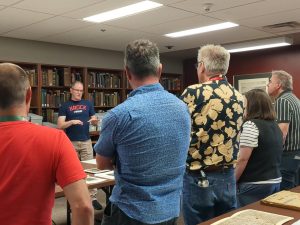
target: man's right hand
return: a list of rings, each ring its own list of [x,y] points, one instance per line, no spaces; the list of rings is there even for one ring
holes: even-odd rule
[[[83,122],[79,120],[70,120],[72,121],[72,125],[83,125]]]

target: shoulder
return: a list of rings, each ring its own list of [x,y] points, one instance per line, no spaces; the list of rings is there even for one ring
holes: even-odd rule
[[[242,127],[244,128],[242,129],[247,129],[258,130],[257,126],[255,122],[256,121],[253,121],[249,120],[245,122]]]
[[[31,136],[37,140],[35,141],[47,142],[48,144],[50,143],[54,144],[58,142],[67,137],[64,131],[59,129],[49,127],[35,124],[31,123],[30,122],[27,126],[28,132],[29,132],[33,135]]]

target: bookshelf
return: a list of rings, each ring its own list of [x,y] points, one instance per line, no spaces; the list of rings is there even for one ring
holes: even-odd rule
[[[30,112],[36,114],[43,116],[43,122],[49,122],[56,123],[58,115],[58,110],[61,105],[62,104],[70,99],[70,84],[76,80],[83,82],[84,88],[84,93],[83,98],[93,102],[96,112],[101,112],[106,111],[125,101],[129,93],[132,89],[129,84],[123,70],[97,68],[62,65],[56,65],[35,63],[19,62],[12,62],[20,66],[28,73],[32,91],[32,98]],[[182,75],[180,74],[163,73],[160,81],[166,90],[178,96],[182,91]],[[0,62],[5,62],[5,60],[0,60]]]
[[[160,82],[165,89],[170,92],[178,96],[182,93],[182,75],[180,74],[167,73],[163,73],[161,77]]]
[[[123,94],[123,72],[119,70],[106,70],[94,68],[87,68],[87,80],[88,94],[87,98],[93,103],[96,111],[101,110],[107,110],[114,107],[124,101]]]

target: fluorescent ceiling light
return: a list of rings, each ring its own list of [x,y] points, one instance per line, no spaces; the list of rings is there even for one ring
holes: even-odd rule
[[[120,8],[109,11],[91,16],[82,19],[85,21],[98,23],[123,17],[135,14],[152,9],[162,6],[164,6],[162,4],[151,1],[143,1],[138,3],[130,5]]]
[[[263,49],[278,47],[291,45],[293,42],[293,40],[289,38],[284,37],[281,37],[277,38],[268,39],[252,41],[247,42],[234,44],[228,45],[224,45],[224,46],[228,51],[232,53],[239,52],[256,50]]]
[[[163,35],[169,37],[174,38],[186,36],[198,34],[208,32],[225,29],[235,27],[239,25],[234,23],[229,22],[225,22],[225,23],[216,24],[208,26],[201,27],[187,30],[176,32]]]

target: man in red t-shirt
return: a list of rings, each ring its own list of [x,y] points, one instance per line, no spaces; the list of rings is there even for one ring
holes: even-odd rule
[[[62,131],[33,124],[25,120],[29,109],[32,94],[27,75],[25,71],[16,65],[3,62],[0,66],[0,144],[0,175],[1,179],[0,186],[0,224],[11,225],[50,225],[52,209],[54,204],[55,186],[55,182],[63,188],[65,195],[69,202],[72,210],[72,224],[81,225],[89,225],[93,224],[93,210],[91,204],[88,190],[84,179],[86,176],[70,141]]]

